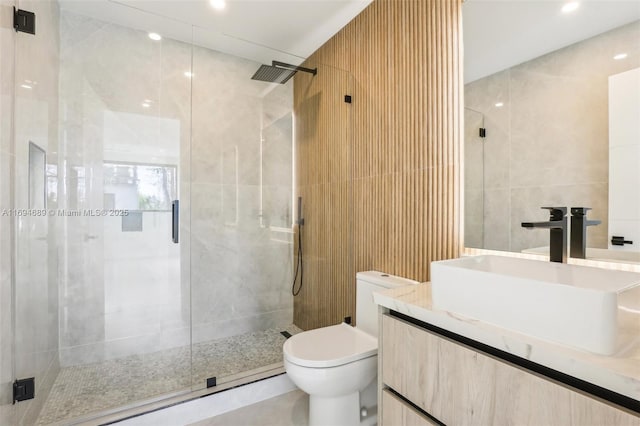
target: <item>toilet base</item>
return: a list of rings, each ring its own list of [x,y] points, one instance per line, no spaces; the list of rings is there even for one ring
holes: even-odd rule
[[[358,426],[360,423],[360,410],[359,391],[351,394],[335,397],[324,397],[309,395],[309,426]]]

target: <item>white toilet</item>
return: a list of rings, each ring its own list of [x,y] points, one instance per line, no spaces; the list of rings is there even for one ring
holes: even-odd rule
[[[361,424],[361,409],[367,407],[370,411],[377,403],[376,390],[378,338],[378,309],[373,300],[373,292],[416,284],[418,282],[373,271],[357,273],[356,304],[356,316],[357,326],[353,327],[345,323],[303,332],[290,337],[284,344],[283,348],[285,369],[289,377],[300,389],[309,394],[309,426],[353,426]]]

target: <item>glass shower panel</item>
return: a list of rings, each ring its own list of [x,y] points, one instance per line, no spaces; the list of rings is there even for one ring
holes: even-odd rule
[[[270,64],[272,59],[300,62],[299,58],[201,29],[194,29],[194,43],[200,47],[194,47],[193,66],[193,120],[190,245],[191,249],[193,349],[193,389],[200,389],[214,382],[220,385],[282,368],[282,346],[286,338],[281,332],[296,333],[297,329],[292,324],[293,297],[291,293],[292,268],[293,174],[293,79],[283,85],[251,80],[263,61]],[[246,56],[262,58],[262,62],[238,57],[237,51],[246,51]],[[225,53],[232,45],[236,54]]]
[[[465,107],[464,112],[464,201],[465,210],[464,243],[465,247],[484,248],[484,138],[480,136],[484,128],[484,114]]]
[[[361,209],[356,197],[369,197],[368,193],[360,191],[355,196],[354,182],[358,182],[353,166],[353,151],[363,147],[355,147],[352,142],[352,105],[354,83],[352,75],[342,69],[318,63],[316,76],[301,74],[296,81],[296,91],[294,95],[296,118],[296,155],[297,159],[296,180],[296,195],[302,198],[304,217],[304,226],[295,228],[295,254],[299,253],[299,237],[301,242],[304,271],[303,282],[297,281],[296,292],[301,292],[294,300],[294,324],[306,330],[318,327],[320,323],[329,324],[339,324],[345,317],[354,316],[355,302],[354,282],[356,273],[353,252],[353,244],[355,232],[365,221],[357,219],[369,213]],[[335,287],[344,289],[339,293],[327,291],[327,281],[333,282]]]
[[[13,164],[10,179],[13,195],[13,208],[10,212],[13,222],[15,260],[13,264],[13,353],[14,379],[34,379],[36,399],[23,401],[15,406],[16,423],[30,425],[37,423],[38,415],[59,369],[58,356],[58,292],[60,281],[57,266],[60,262],[59,249],[60,240],[57,216],[48,214],[50,210],[55,212],[58,206],[55,195],[48,192],[48,184],[51,166],[57,162],[59,109],[58,100],[58,39],[57,22],[58,16],[48,2],[21,0],[14,5],[43,15],[39,22],[37,35],[15,33],[15,56],[13,122],[12,160]]]
[[[13,207],[12,194],[12,170],[15,156],[12,142],[14,87],[14,58],[16,32],[10,25],[0,25],[0,73],[0,211],[7,211]],[[14,217],[7,215],[0,214],[0,389],[10,390],[15,377],[13,362],[13,332],[12,321],[13,317],[12,276],[12,269],[14,244],[13,239]],[[0,424],[16,424],[16,406],[12,404],[12,398],[8,391],[0,392]],[[14,0],[0,0],[0,16],[10,16],[13,12]]]
[[[23,424],[45,424],[90,418],[94,415],[191,390],[191,325],[189,271],[189,245],[172,241],[172,202],[179,199],[188,210],[189,160],[191,129],[191,27],[154,16],[141,16],[143,12],[113,3],[105,7],[125,10],[134,22],[155,23],[153,28],[129,28],[93,17],[90,2],[63,2],[58,10],[54,2],[21,1],[21,6],[38,14],[36,36],[19,34],[16,69],[16,207],[29,209],[30,214],[17,220],[16,316],[16,377],[35,377],[36,399],[18,405]],[[44,168],[35,160],[29,164],[29,145],[46,153]],[[151,40],[147,30],[170,30],[161,40]],[[181,230],[188,229],[188,215],[181,215]],[[39,211],[46,198],[43,216],[33,213]]]

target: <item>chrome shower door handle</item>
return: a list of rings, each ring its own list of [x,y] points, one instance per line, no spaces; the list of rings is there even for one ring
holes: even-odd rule
[[[172,240],[175,244],[179,243],[179,200],[174,200],[172,203]]]

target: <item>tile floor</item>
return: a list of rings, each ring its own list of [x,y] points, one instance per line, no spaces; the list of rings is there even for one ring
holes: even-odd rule
[[[182,347],[148,354],[138,355],[92,364],[63,368],[56,379],[51,392],[39,416],[37,425],[45,425],[128,404],[172,392],[188,389],[194,384],[194,388],[202,388],[207,377],[215,376],[219,378],[255,369],[282,361],[282,345],[286,338],[280,334],[281,329],[269,329],[264,331],[250,333],[193,345],[193,349]],[[294,335],[302,330],[292,325],[285,329]]]
[[[308,426],[308,396],[303,391],[298,390],[254,404],[198,422],[190,424],[190,426]]]

